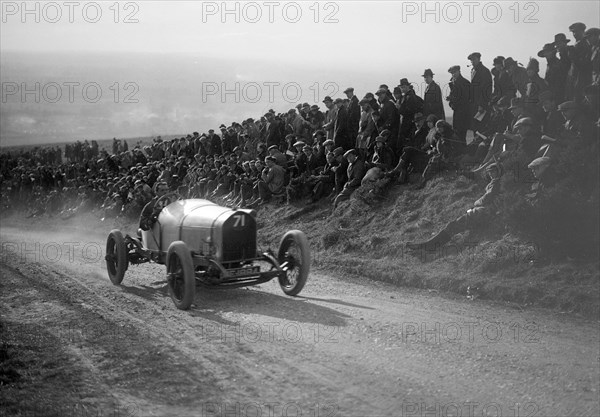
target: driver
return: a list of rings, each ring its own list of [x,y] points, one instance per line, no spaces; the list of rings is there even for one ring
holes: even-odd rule
[[[169,199],[163,199],[160,204],[157,205],[158,200],[169,192],[169,187],[165,181],[160,181],[155,184],[155,195],[150,202],[146,204],[141,213],[140,220],[140,228],[145,231],[150,230],[156,221],[161,210],[170,203]]]

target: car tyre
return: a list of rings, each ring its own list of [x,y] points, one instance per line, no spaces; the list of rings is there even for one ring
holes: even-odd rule
[[[284,234],[279,245],[278,256],[278,262],[281,264],[288,262],[289,266],[286,270],[286,278],[279,278],[280,285],[284,293],[291,296],[294,296],[300,293],[306,283],[309,273],[311,257],[310,256],[310,249],[307,237],[302,231],[296,230],[291,230]]]
[[[106,255],[105,257],[108,274],[111,281],[114,285],[120,285],[123,279],[125,273],[128,267],[128,261],[127,246],[124,238],[122,234],[119,230],[115,229],[109,233],[106,246]]]
[[[184,242],[180,241],[174,241],[168,248],[166,264],[167,270],[168,292],[175,305],[178,309],[185,310],[189,309],[194,300],[195,292],[195,276],[193,262],[190,251]]]

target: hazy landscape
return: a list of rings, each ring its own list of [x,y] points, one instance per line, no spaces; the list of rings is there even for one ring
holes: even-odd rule
[[[256,60],[239,60],[234,57],[219,59],[179,54],[34,54],[9,52],[2,54],[1,79],[3,86],[0,132],[2,146],[27,145],[41,143],[56,143],[87,139],[131,138],[207,131],[220,125],[260,116],[271,108],[283,112],[301,102],[317,103],[324,109],[321,101],[326,95],[343,96],[342,91],[351,85],[361,97],[368,91],[374,92],[380,84],[396,85],[401,77],[407,77],[420,88],[422,69],[376,71],[369,73],[321,66],[314,63],[301,67]],[[444,87],[447,74],[441,73],[438,82]]]

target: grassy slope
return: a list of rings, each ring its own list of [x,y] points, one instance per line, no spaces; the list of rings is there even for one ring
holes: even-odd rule
[[[342,203],[332,214],[332,205],[325,199],[316,205],[306,207],[301,203],[294,205],[279,205],[271,204],[259,209],[259,238],[262,245],[274,247],[286,230],[299,229],[307,233],[313,253],[313,266],[411,287],[434,289],[466,295],[467,286],[478,286],[480,298],[514,302],[520,304],[542,306],[577,312],[589,316],[597,316],[600,310],[598,296],[600,287],[598,258],[584,261],[545,255],[536,244],[501,225],[498,219],[486,230],[468,231],[455,236],[451,242],[435,252],[413,252],[406,249],[406,241],[426,239],[442,228],[445,223],[464,213],[483,192],[483,185],[466,179],[446,176],[433,179],[423,190],[415,190],[408,186],[395,186],[384,193],[385,198],[373,199],[365,190],[359,189],[350,201]]]

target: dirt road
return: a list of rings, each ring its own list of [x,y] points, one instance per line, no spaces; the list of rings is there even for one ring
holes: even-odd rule
[[[247,289],[208,291],[198,287],[195,304],[189,312],[176,310],[167,294],[164,267],[155,265],[130,266],[121,287],[109,282],[103,260],[106,230],[83,232],[81,227],[43,226],[37,221],[28,226],[3,223],[0,233],[2,244],[0,262],[3,339],[19,349],[39,354],[21,358],[21,381],[3,388],[2,401],[5,414],[39,415],[170,416],[536,416],[599,415],[600,341],[598,322],[541,310],[524,310],[513,306],[395,287],[355,278],[334,276],[313,270],[301,297],[286,297],[275,281]]]

